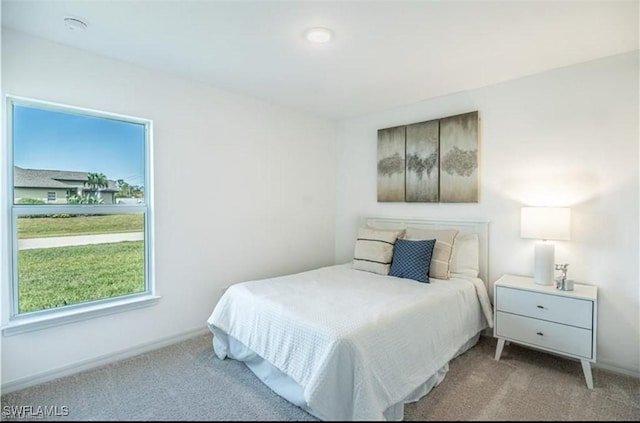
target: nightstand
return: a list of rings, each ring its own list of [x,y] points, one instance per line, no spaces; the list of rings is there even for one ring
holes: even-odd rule
[[[494,336],[499,338],[494,359],[499,360],[506,341],[509,341],[562,355],[580,360],[588,389],[594,389],[591,371],[591,363],[596,361],[597,293],[597,287],[574,283],[574,291],[564,291],[556,289],[554,285],[541,285],[534,283],[533,278],[511,275],[504,275],[494,283]]]

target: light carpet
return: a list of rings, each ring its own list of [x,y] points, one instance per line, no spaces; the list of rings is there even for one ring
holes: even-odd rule
[[[218,360],[213,353],[210,335],[203,335],[161,349],[2,396],[2,420],[17,420],[4,414],[8,406],[49,406],[68,407],[69,415],[62,417],[32,417],[23,420],[247,420],[297,421],[317,419],[280,397],[264,385],[243,364],[233,360]],[[595,390],[587,390],[580,363],[513,345],[506,346],[500,361],[493,360],[496,339],[483,336],[476,346],[451,362],[449,371],[444,381],[418,402],[405,406],[405,420],[640,420],[640,380],[597,369],[593,370]]]

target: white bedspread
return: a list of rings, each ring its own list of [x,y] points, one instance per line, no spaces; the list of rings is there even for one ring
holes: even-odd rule
[[[213,333],[221,331],[234,337],[302,386],[308,407],[323,420],[383,420],[384,411],[404,398],[450,360],[463,343],[492,323],[490,302],[481,280],[467,279],[433,280],[428,284],[355,270],[349,265],[339,265],[282,277],[242,283],[231,286],[222,297],[208,320],[208,324]]]

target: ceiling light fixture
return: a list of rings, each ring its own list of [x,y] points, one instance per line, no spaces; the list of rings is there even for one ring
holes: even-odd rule
[[[332,33],[329,29],[321,27],[315,27],[309,29],[305,31],[305,37],[309,42],[314,43],[325,43],[329,41],[332,37]]]
[[[72,17],[65,17],[64,19],[64,23],[66,27],[70,30],[80,32],[85,31],[88,25],[88,24],[84,21],[78,18]]]

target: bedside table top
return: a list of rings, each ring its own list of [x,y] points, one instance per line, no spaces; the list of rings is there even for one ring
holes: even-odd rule
[[[597,300],[597,287],[583,284],[574,283],[574,290],[570,291],[564,291],[555,288],[555,285],[544,285],[536,284],[532,277],[505,274],[495,282],[495,286],[509,287],[514,288],[553,295],[575,298],[580,298],[590,300]]]

